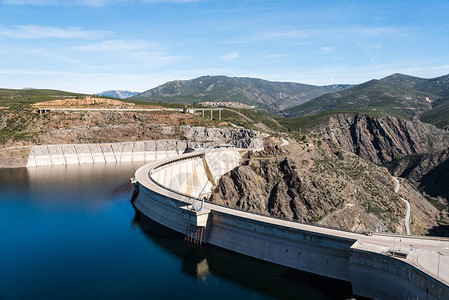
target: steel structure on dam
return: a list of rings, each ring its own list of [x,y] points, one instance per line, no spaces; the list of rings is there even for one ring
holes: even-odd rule
[[[355,295],[380,299],[449,299],[449,239],[428,237],[364,234],[289,221],[242,211],[207,202],[203,204],[198,198],[208,195],[221,176],[239,164],[240,153],[234,149],[198,151],[166,159],[148,164],[138,169],[135,175],[135,191],[132,198],[132,203],[138,212],[171,229],[187,235],[187,239],[208,243],[256,258],[308,272],[350,282]]]

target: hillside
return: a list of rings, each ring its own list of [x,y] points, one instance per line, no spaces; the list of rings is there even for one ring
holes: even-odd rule
[[[449,127],[449,97],[445,97],[437,100],[432,103],[432,109],[422,114],[419,118],[424,122],[429,123],[439,128]]]
[[[372,80],[349,89],[328,94],[318,97],[303,104],[284,110],[290,116],[308,116],[326,111],[351,111],[379,115],[388,115],[407,118],[419,115],[432,108],[427,98],[429,94],[411,89],[404,88],[382,80]]]
[[[396,73],[382,79],[381,80],[385,82],[391,83],[402,87],[408,89],[412,89],[436,95],[442,97],[449,97],[449,75],[446,75],[434,78],[428,79],[422,78],[401,74]]]
[[[85,96],[84,94],[75,93],[63,91],[56,90],[42,89],[0,89],[0,106],[6,106],[20,104],[31,104],[33,103],[70,97],[74,97]]]
[[[99,93],[95,94],[97,95],[100,96],[113,97],[111,98],[125,99],[139,94],[139,92],[135,92],[124,90],[109,90]]]
[[[339,149],[350,152],[377,164],[384,164],[393,175],[409,179],[416,187],[433,197],[441,196],[449,200],[449,195],[447,187],[449,183],[449,177],[447,171],[449,160],[448,148],[449,144],[449,131],[443,130],[417,120],[413,121],[387,116],[374,116],[352,113],[327,112],[307,117],[285,119],[281,124],[293,130],[299,130],[312,136],[318,136],[330,144],[335,151]]]
[[[444,150],[427,153],[411,155],[395,160],[384,165],[389,169],[389,171],[394,175],[406,178],[412,182],[416,186],[427,194],[433,197],[443,197],[449,200],[449,147]]]
[[[350,85],[340,85],[318,86],[289,82],[275,82],[252,78],[217,76],[205,76],[190,80],[179,80],[168,82],[162,85],[144,92],[132,98],[133,99],[157,102],[183,103],[190,104],[208,101],[234,101],[265,108],[271,111],[277,111],[300,104],[324,94],[337,91],[351,87]]]

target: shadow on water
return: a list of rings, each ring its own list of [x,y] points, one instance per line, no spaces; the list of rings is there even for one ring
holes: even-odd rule
[[[220,248],[209,244],[198,245],[186,243],[183,235],[169,229],[153,221],[136,210],[133,226],[138,226],[149,239],[167,251],[180,258],[182,262],[182,272],[194,278],[201,280],[212,274],[238,285],[263,293],[270,297],[281,299],[347,299],[352,297],[351,287],[350,283],[332,279],[266,262]]]

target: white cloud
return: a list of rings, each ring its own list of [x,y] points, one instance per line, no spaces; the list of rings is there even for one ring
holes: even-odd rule
[[[321,47],[320,50],[321,52],[326,53],[330,53],[334,51],[335,49],[335,47],[331,46],[327,46],[325,47]]]
[[[240,53],[238,52],[232,52],[228,53],[224,55],[220,56],[220,59],[227,62],[231,62],[240,57]]]
[[[65,28],[49,26],[31,25],[20,25],[13,28],[0,28],[0,36],[4,37],[22,39],[42,39],[47,38],[70,39],[92,39],[107,36],[110,32],[95,30],[85,30],[80,27],[69,27]]]

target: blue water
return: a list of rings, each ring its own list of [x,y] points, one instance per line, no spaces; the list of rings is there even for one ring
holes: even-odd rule
[[[0,299],[194,299],[344,299],[351,296],[350,286],[345,283],[328,279],[270,264],[208,245],[196,246],[187,244],[181,236],[135,213],[129,202],[132,192],[130,181],[138,165],[126,164],[109,164],[62,167],[44,167],[28,169],[0,169]]]

